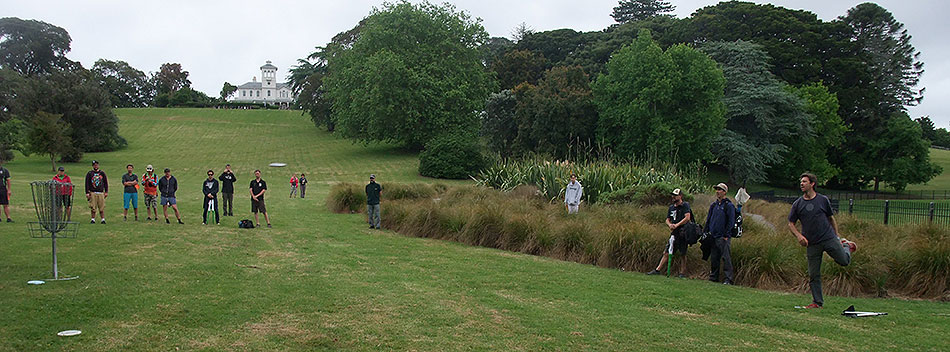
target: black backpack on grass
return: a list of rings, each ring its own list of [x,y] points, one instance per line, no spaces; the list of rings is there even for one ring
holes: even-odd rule
[[[250,229],[255,228],[254,224],[251,220],[247,219],[242,219],[244,220],[239,221],[238,226],[239,228]]]

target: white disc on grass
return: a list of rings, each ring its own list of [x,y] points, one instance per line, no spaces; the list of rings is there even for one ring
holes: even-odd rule
[[[284,167],[288,164],[284,163],[278,163],[274,162],[276,163],[270,163],[269,166],[272,167]]]
[[[38,285],[45,284],[45,281],[39,280],[31,280],[27,282],[27,284],[34,285]]]
[[[57,333],[58,336],[62,336],[66,337],[71,336],[75,336],[81,334],[81,331],[79,330],[67,330]]]

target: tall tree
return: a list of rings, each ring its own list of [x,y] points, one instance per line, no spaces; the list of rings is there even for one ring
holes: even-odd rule
[[[664,52],[652,39],[648,30],[643,30],[633,43],[617,51],[606,65],[606,73],[599,76],[592,85],[594,98],[599,116],[597,127],[597,138],[608,146],[617,154],[624,157],[642,157],[650,153],[666,158],[674,158],[681,162],[688,162],[709,159],[710,137],[719,134],[725,124],[722,99],[725,82],[723,75],[714,61],[701,52],[683,45],[675,46]]]
[[[153,74],[152,79],[156,87],[159,94],[168,94],[173,93],[182,88],[186,87],[190,87],[191,83],[188,78],[189,72],[183,70],[181,64],[177,63],[166,63],[161,65],[159,71]]]
[[[546,58],[542,55],[528,50],[510,50],[492,64],[491,68],[498,79],[501,89],[511,89],[522,83],[537,84],[542,75],[550,64]]]
[[[65,29],[45,22],[34,20],[24,20],[13,17],[0,18],[0,68],[9,68],[27,76],[32,76],[48,74],[58,69],[66,69],[76,65],[64,56],[70,51],[71,38]]]
[[[924,116],[916,119],[915,120],[920,126],[922,134],[922,137],[928,140],[933,141],[935,140],[936,132],[935,125],[932,120],[928,116]]]
[[[808,136],[811,132],[808,115],[804,111],[804,104],[800,98],[785,88],[785,84],[768,70],[768,56],[760,45],[744,41],[730,42],[712,42],[704,44],[702,49],[721,65],[726,82],[724,101],[726,108],[726,128],[713,143],[713,151],[720,163],[728,169],[732,180],[742,184],[766,181],[768,168],[784,161],[782,154],[787,151],[791,140]]]
[[[499,154],[504,157],[515,155],[514,142],[518,134],[518,122],[515,117],[516,112],[517,100],[513,91],[509,89],[505,89],[500,92],[491,94],[487,100],[485,108],[481,118],[482,126],[481,128],[482,136],[490,140],[487,144],[490,150]]]
[[[804,111],[809,118],[810,133],[789,140],[784,144],[789,148],[780,154],[784,161],[772,166],[769,171],[769,181],[778,185],[797,185],[799,175],[804,171],[808,171],[818,175],[820,180],[828,180],[837,176],[840,170],[831,163],[829,157],[839,145],[843,142],[845,133],[848,129],[838,114],[839,108],[838,100],[835,94],[830,92],[828,88],[819,82],[800,87],[786,86],[786,90],[798,96],[804,103]]]
[[[434,137],[452,130],[474,135],[478,130],[477,112],[483,108],[485,100],[494,87],[488,72],[481,63],[480,45],[488,39],[488,35],[479,22],[463,12],[457,12],[452,5],[414,4],[402,2],[394,4],[388,3],[368,15],[352,46],[334,53],[328,60],[328,73],[323,82],[327,95],[332,102],[332,112],[337,131],[347,137],[363,141],[392,141],[418,150]]]
[[[655,0],[620,0],[618,6],[613,8],[612,16],[617,23],[623,23],[639,21],[658,16],[672,16],[668,14],[675,10],[675,6],[671,5],[669,1]]]
[[[113,107],[146,107],[153,99],[155,94],[154,89],[145,73],[133,67],[124,61],[114,61],[103,59],[99,59],[94,64],[92,70],[93,73],[103,87],[110,93]]]
[[[55,171],[56,167],[56,156],[61,156],[73,152],[72,140],[70,137],[70,128],[69,124],[62,120],[62,115],[52,114],[40,111],[28,119],[30,126],[27,138],[29,149],[32,152],[49,156],[51,164],[51,170]]]
[[[220,97],[223,102],[226,102],[228,98],[234,94],[237,90],[238,88],[228,82],[224,82],[222,89],[220,93]]]
[[[572,144],[593,144],[597,118],[596,108],[594,104],[588,76],[579,66],[555,67],[545,73],[537,86],[524,84],[516,88],[518,99],[516,113],[518,124],[518,134],[515,141],[516,146],[519,150],[527,152],[531,151],[550,155],[560,158],[566,158]]]

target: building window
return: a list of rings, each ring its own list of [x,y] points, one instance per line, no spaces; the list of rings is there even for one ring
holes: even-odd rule
[[[257,92],[256,96],[259,97],[260,97],[260,91],[257,91]]]
[[[242,96],[246,96],[246,91],[242,90]]]
[[[267,92],[267,96],[270,97],[271,96],[271,92],[269,89]]]

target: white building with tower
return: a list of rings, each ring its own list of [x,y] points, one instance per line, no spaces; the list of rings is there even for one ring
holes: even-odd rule
[[[256,76],[249,82],[240,85],[231,99],[232,102],[243,103],[256,103],[270,105],[280,105],[278,106],[289,108],[294,99],[292,91],[289,84],[276,82],[277,67],[272,64],[271,61],[266,61],[265,65],[261,66],[261,79],[259,82]]]

